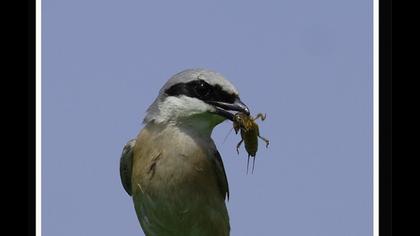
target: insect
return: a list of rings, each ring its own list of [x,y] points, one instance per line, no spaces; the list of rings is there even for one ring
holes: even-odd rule
[[[254,169],[255,163],[255,159],[256,153],[258,149],[258,138],[262,139],[266,144],[267,148],[269,144],[269,140],[265,138],[260,136],[259,131],[259,127],[255,122],[259,117],[263,122],[267,116],[261,113],[257,114],[255,118],[251,118],[253,117],[241,112],[239,112],[234,115],[233,122],[233,127],[236,134],[240,131],[242,140],[238,143],[236,148],[239,155],[239,148],[243,141],[245,144],[245,148],[248,153],[247,168],[247,174],[249,167],[249,158],[251,157],[255,158],[253,159],[252,174]]]

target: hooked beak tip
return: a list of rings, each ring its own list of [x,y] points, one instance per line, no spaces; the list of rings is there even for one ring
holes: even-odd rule
[[[241,112],[247,115],[250,115],[250,111],[248,107],[238,98],[232,103],[223,102],[213,101],[209,101],[208,103],[214,106],[215,106],[216,109],[218,114],[225,117],[230,120],[233,121],[233,114],[227,111],[236,111]]]
[[[250,115],[250,112],[248,107],[238,98],[239,99],[236,99],[234,103],[238,108],[237,112],[238,111],[245,113],[246,115]]]

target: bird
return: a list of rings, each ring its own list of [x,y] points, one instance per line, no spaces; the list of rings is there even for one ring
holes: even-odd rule
[[[173,236],[177,235],[206,236],[225,236],[230,235],[229,215],[225,204],[229,199],[229,187],[226,173],[221,156],[211,136],[213,129],[219,124],[227,120],[233,121],[233,112],[242,112],[249,115],[249,108],[241,101],[238,91],[234,85],[217,72],[207,69],[187,69],[172,76],[161,88],[157,97],[147,110],[143,122],[144,126],[136,137],[130,141],[124,146],[120,160],[120,176],[123,187],[133,201],[136,214],[143,232],[148,236]]]

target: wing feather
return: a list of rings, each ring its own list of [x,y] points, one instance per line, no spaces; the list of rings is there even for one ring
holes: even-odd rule
[[[226,196],[229,201],[229,187],[227,178],[225,170],[222,159],[220,153],[216,150],[214,154],[216,158],[215,159],[216,169],[217,181],[222,194],[225,199]]]
[[[125,190],[130,196],[132,195],[131,182],[132,170],[133,156],[133,152],[136,141],[135,139],[131,139],[124,147],[121,155],[120,162],[120,174],[121,182]]]

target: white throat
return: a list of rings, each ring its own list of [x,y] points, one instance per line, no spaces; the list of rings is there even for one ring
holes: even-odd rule
[[[206,139],[210,139],[213,129],[219,124],[226,119],[215,114],[210,113],[206,112],[208,113],[195,114],[188,117],[179,117],[179,119],[169,119],[167,120],[163,119],[159,119],[159,117],[150,121],[146,122],[145,121],[146,125],[151,124],[158,126],[162,128],[169,128],[171,127],[176,129],[187,134],[192,137],[198,137]]]

